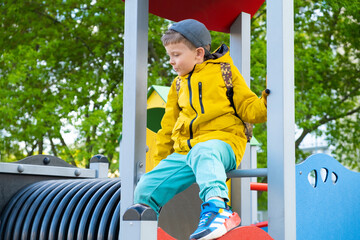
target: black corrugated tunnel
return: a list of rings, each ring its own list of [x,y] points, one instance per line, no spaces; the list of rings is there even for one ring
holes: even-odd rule
[[[87,179],[85,180],[57,180],[43,181],[35,183],[23,188],[14,195],[3,210],[0,217],[0,240],[26,240],[30,239],[49,240],[86,240],[106,240],[118,239],[120,214],[120,192],[121,186],[120,179]]]

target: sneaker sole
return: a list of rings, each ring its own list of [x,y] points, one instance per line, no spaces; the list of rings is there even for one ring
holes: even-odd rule
[[[226,219],[223,225],[215,230],[209,234],[199,239],[190,239],[193,240],[209,240],[216,239],[226,234],[226,233],[240,225],[241,220],[239,216],[236,212],[232,212],[234,213],[228,218],[230,219]]]

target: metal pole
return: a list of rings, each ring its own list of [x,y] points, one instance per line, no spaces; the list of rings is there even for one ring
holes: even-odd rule
[[[295,143],[294,128],[295,124],[294,115],[294,43],[293,20],[293,0],[269,0],[267,3],[267,64],[268,88],[272,91],[268,98],[268,120],[267,124],[268,162],[268,204],[269,226],[269,233],[271,237],[277,240],[290,240],[296,239],[296,208],[295,185]]]
[[[241,169],[233,170],[227,173],[227,177],[230,178],[244,178],[263,177],[267,177],[268,173],[268,169],[266,168],[259,168],[255,169]],[[250,189],[250,183],[247,187]]]
[[[250,87],[250,33],[251,15],[246,13],[242,12],[235,21],[232,25],[230,29],[230,54],[235,64],[244,78],[248,86]],[[234,210],[240,212],[240,216],[242,220],[242,225],[249,225],[252,223],[251,216],[251,192],[249,187],[250,183],[250,179],[246,178],[242,179],[232,179],[232,203]],[[249,169],[251,164],[250,153],[250,145],[248,142],[241,164],[239,168],[242,169]]]
[[[232,25],[230,29],[230,54],[232,58],[234,63],[237,67],[244,78],[248,86],[250,86],[250,36],[251,30],[250,26],[251,22],[251,15],[246,13],[242,12],[237,18]]]
[[[251,191],[251,223],[254,224],[258,222],[258,193],[255,191]],[[250,161],[251,161],[250,165],[251,169],[256,169],[257,167],[257,152],[258,146],[250,146],[250,154],[251,152]],[[257,177],[251,177],[250,180],[252,182],[257,182]]]
[[[146,137],[146,121],[147,81],[148,32],[148,0],[125,0],[125,23],[124,46],[124,73],[123,96],[123,121],[122,132],[123,134],[121,142],[120,161],[121,194],[120,229],[120,239],[124,240],[131,239],[137,240],[139,232],[142,232],[140,228],[142,224],[136,224],[132,223],[134,227],[130,227],[130,221],[123,221],[123,216],[127,208],[133,204],[133,192],[139,177],[145,171]]]

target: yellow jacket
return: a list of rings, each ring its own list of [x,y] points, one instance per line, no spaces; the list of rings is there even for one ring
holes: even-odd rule
[[[185,76],[180,77],[180,88],[178,93],[176,89],[176,78],[172,84],[168,96],[164,115],[161,124],[161,129],[157,132],[156,147],[154,158],[156,164],[173,152],[183,154],[187,154],[195,144],[212,139],[218,139],[226,142],[230,144],[236,156],[238,165],[243,157],[247,140],[244,131],[244,126],[240,119],[234,115],[235,113],[226,94],[227,89],[221,72],[220,63],[225,62],[231,65],[233,87],[234,93],[233,99],[238,114],[244,122],[255,123],[265,122],[267,118],[266,100],[258,98],[248,87],[245,81],[238,70],[234,65],[226,45],[222,45],[215,53],[216,59],[210,59],[200,64],[196,64],[192,72]]]

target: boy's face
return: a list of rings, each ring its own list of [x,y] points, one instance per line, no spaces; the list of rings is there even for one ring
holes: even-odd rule
[[[170,59],[169,63],[173,66],[173,68],[177,73],[179,76],[183,76],[187,74],[192,71],[196,63],[197,64],[202,63],[204,58],[204,49],[202,48],[190,49],[186,44],[182,43],[176,43],[174,44],[170,44],[166,46],[165,47],[165,48]]]

